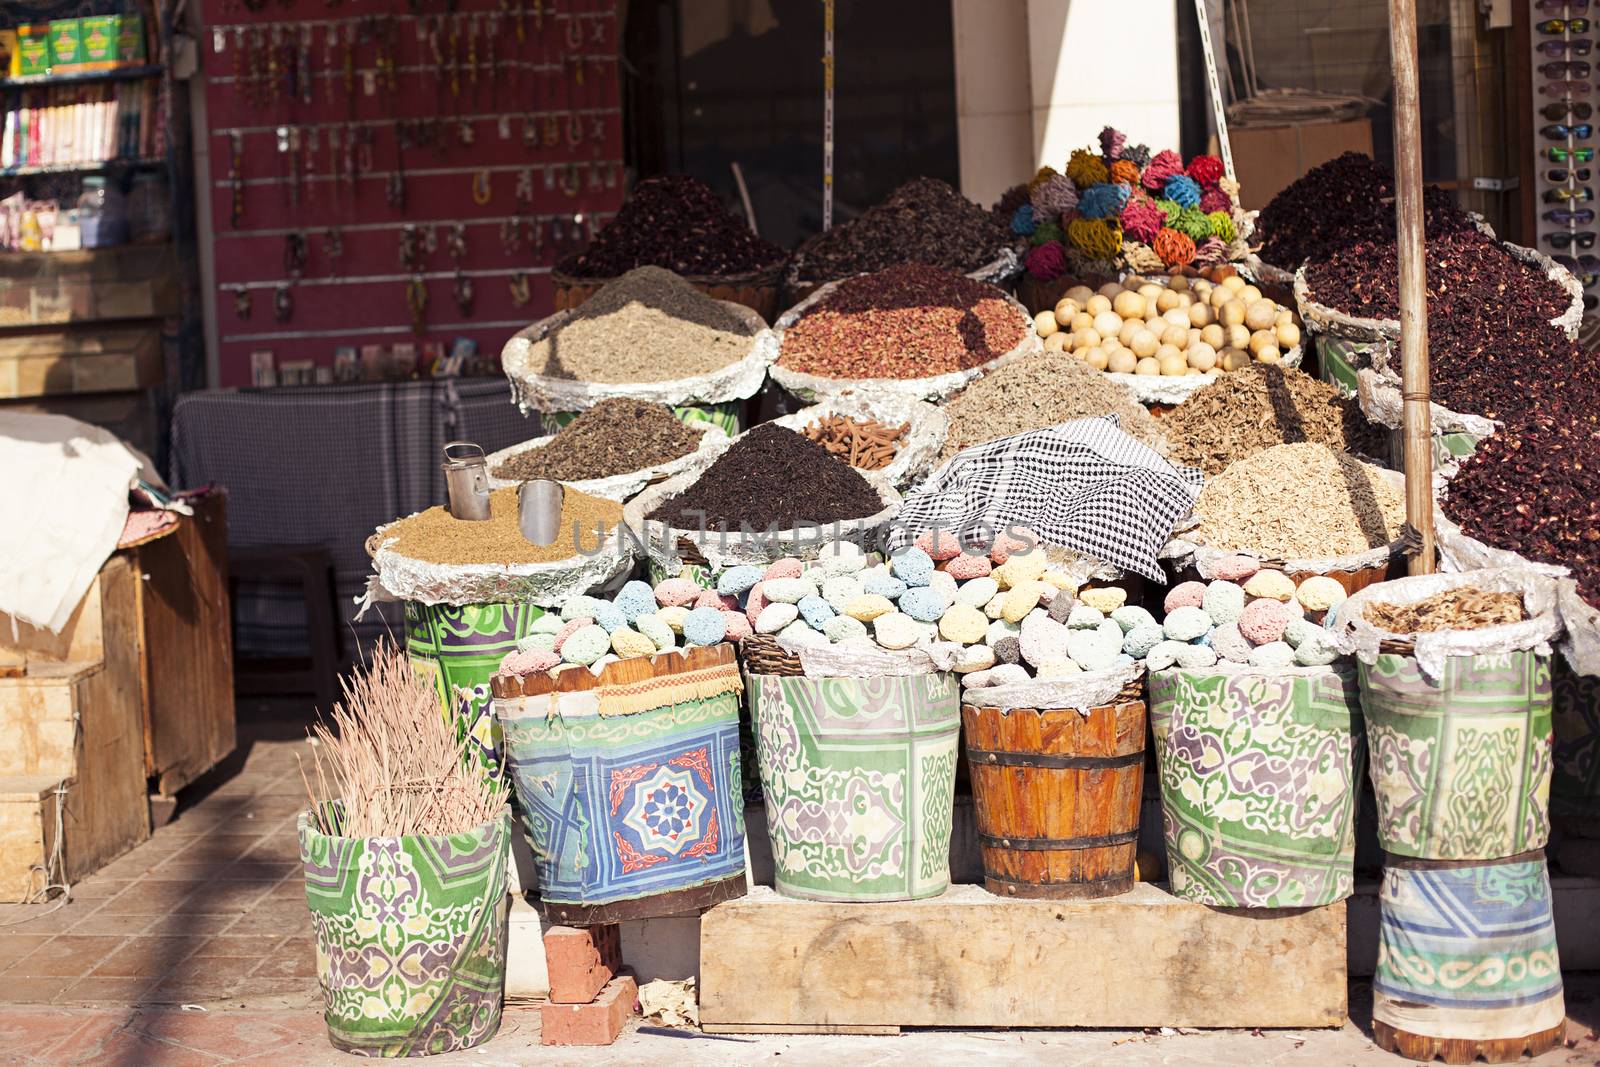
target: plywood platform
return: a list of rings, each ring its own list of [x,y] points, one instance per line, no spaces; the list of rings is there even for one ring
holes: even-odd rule
[[[1345,905],[1313,909],[1246,912],[1180,902],[1160,887],[1142,883],[1126,895],[1098,900],[1052,901],[1003,900],[974,885],[960,885],[931,900],[904,903],[834,904],[789,900],[764,887],[708,911],[701,922],[701,1018],[707,1029],[723,1032],[896,1027],[1326,1027],[1342,1025],[1347,1013]]]

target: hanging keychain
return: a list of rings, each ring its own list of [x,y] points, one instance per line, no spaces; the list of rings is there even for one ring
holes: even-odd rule
[[[411,321],[413,333],[423,334],[425,326],[425,315],[428,302],[428,293],[426,284],[422,276],[415,276],[406,284],[406,299]]]
[[[469,318],[472,316],[475,302],[475,287],[472,279],[459,270],[455,274],[453,285],[453,293],[455,301],[461,316]]]
[[[245,285],[233,286],[233,306],[237,317],[241,320],[248,320],[251,316],[253,305],[251,291]]]
[[[529,277],[526,272],[516,271],[510,276],[509,283],[510,294],[513,305],[520,308],[527,305],[531,298],[531,287]]]
[[[331,227],[323,234],[322,249],[323,256],[328,265],[328,276],[337,278],[339,265],[344,253],[344,244],[342,232],[338,227]]]
[[[490,203],[492,196],[491,173],[487,168],[476,171],[472,179],[471,188],[472,201],[479,206],[484,206]]]
[[[231,188],[231,225],[237,227],[245,215],[245,188],[243,168],[243,143],[242,134],[237,131],[229,132],[230,152],[230,168],[228,177]]]
[[[291,320],[293,312],[293,299],[289,284],[279,284],[275,289],[273,305],[275,320],[279,323],[286,323]]]
[[[303,274],[307,263],[307,243],[304,234],[298,230],[285,235],[283,262],[284,272],[292,279],[298,280]]]

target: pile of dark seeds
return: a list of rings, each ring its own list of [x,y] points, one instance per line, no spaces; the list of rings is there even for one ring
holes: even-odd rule
[[[1012,240],[1008,222],[965,198],[942,180],[923,177],[901,185],[884,201],[855,218],[807,239],[795,253],[801,278],[807,281],[828,281],[912,261],[969,272],[993,261]]]
[[[745,434],[682,493],[661,503],[647,516],[680,529],[708,528],[738,532],[742,523],[756,530],[789,529],[803,523],[823,524],[869,516],[885,508],[879,494],[855,469],[816,443],[788,429],[768,423]]]
[[[627,398],[609,398],[582,413],[543,446],[511,457],[491,472],[497,477],[508,480],[548,479],[570,481],[601,478],[636,471],[675,460],[697,449],[701,435],[683,424],[666,406]]]
[[[556,270],[581,278],[612,278],[640,266],[659,266],[687,276],[722,276],[756,271],[785,261],[787,252],[753,234],[743,220],[730,213],[712,190],[698,179],[685,175],[666,175],[641,182],[613,219],[585,250],[557,262]]]

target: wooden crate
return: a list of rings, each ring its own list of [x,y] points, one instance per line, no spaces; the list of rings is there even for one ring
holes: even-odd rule
[[[747,897],[718,905],[701,917],[701,1023],[708,1032],[875,1032],[898,1027],[1328,1027],[1342,1025],[1347,1013],[1345,907],[1247,912],[1183,902],[1155,885],[1143,882],[1121,897],[1068,901],[1005,900],[972,885],[957,885],[937,898],[901,903],[833,904],[785,899],[766,887],[753,887]]]
[[[33,333],[0,337],[0,399],[56,395],[113,392],[144,389],[160,383],[163,373],[161,332],[154,326]]]
[[[179,277],[171,244],[142,246],[132,245],[67,252],[39,253],[8,253],[0,259],[0,327],[52,325],[168,317],[180,313]]]

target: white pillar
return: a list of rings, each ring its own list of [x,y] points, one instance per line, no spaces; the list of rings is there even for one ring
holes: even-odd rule
[[[1031,176],[1035,169],[1027,28],[1028,0],[952,0],[957,115],[961,191],[970,199],[985,205],[995,202],[1006,188]]]

